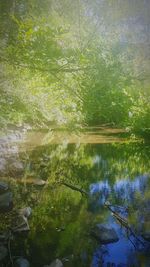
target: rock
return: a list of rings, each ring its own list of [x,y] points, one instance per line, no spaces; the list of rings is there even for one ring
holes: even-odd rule
[[[30,229],[27,218],[24,216],[19,216],[17,222],[16,226],[12,228],[13,232],[15,233],[19,233],[26,232],[30,231]]]
[[[5,175],[6,169],[6,167],[7,163],[5,158],[1,158],[0,161],[0,175]]]
[[[30,264],[28,260],[23,258],[20,258],[16,260],[15,263],[15,267],[30,267]]]
[[[5,240],[5,235],[4,234],[0,234],[0,242],[4,242]]]
[[[0,233],[0,243],[4,245],[5,244],[7,244],[7,242],[10,237],[10,233],[7,231],[3,233]]]
[[[41,186],[45,185],[47,182],[45,180],[39,179],[34,179],[33,182],[34,185]]]
[[[11,163],[9,167],[9,171],[11,174],[12,175],[18,176],[22,175],[23,171],[24,171],[24,167],[22,163],[18,161],[14,161],[16,162]]]
[[[117,242],[119,239],[115,230],[113,229],[115,228],[109,227],[111,226],[101,224],[97,224],[92,230],[91,234],[101,243],[104,244],[112,243],[113,242]]]
[[[26,218],[30,217],[32,210],[30,207],[26,207],[19,210],[19,215],[22,216],[26,217]]]
[[[1,195],[0,196],[0,212],[3,212],[10,211],[13,207],[12,193],[10,192],[6,192],[8,193],[5,193]]]
[[[63,263],[58,259],[54,260],[50,265],[45,265],[42,267],[63,267]]]
[[[8,252],[7,249],[7,248],[2,245],[0,245],[0,262],[6,257]]]
[[[32,210],[30,207],[26,207],[19,210],[19,215],[17,219],[16,224],[12,229],[14,233],[21,233],[30,231],[30,228],[28,222],[28,217],[30,217]]]
[[[2,193],[6,193],[4,192],[8,190],[8,184],[4,182],[1,181],[0,184],[0,194]]]
[[[58,259],[54,260],[49,266],[50,267],[63,267],[63,263]]]
[[[59,232],[65,231],[65,227],[63,226],[61,227],[56,227],[56,231]]]

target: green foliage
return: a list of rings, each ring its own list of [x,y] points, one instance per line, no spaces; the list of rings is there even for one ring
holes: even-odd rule
[[[34,71],[38,70],[49,71],[54,67],[54,68],[58,66],[57,60],[59,60],[61,53],[60,49],[57,43],[58,42],[59,32],[57,32],[57,29],[51,29],[48,19],[44,20],[42,17],[41,21],[34,20],[28,19],[22,21],[18,20],[14,16],[13,20],[17,23],[17,35],[15,39],[15,43],[10,44],[8,48],[8,54],[10,61],[15,60],[16,64],[22,64],[29,68],[34,69]]]
[[[1,110],[1,126],[7,126],[10,121],[15,124],[22,124],[26,122],[36,125],[41,126],[53,124],[57,125],[66,126],[70,129],[77,128],[84,124],[89,125],[98,125],[106,123],[116,126],[123,126],[135,133],[144,136],[149,136],[149,109],[147,100],[149,94],[145,95],[146,88],[143,85],[142,92],[139,93],[135,85],[133,78],[136,72],[134,68],[140,69],[138,61],[135,65],[128,63],[130,57],[135,58],[133,48],[130,52],[130,46],[122,46],[118,41],[118,32],[112,39],[100,34],[98,25],[102,22],[98,12],[102,9],[106,13],[106,4],[97,5],[97,2],[93,1],[92,4],[88,1],[76,1],[71,3],[67,0],[62,5],[61,1],[52,1],[48,0],[42,1],[23,1],[22,4],[20,0],[11,2],[7,1],[1,3],[1,52],[0,57],[3,62],[1,76],[2,91]],[[110,14],[110,9],[116,4],[112,2],[108,9],[110,16],[110,22],[113,18],[116,21],[120,20],[126,16],[130,5],[130,1],[125,5],[125,9],[112,14]],[[136,12],[139,13],[139,6]],[[132,118],[128,115],[132,113]]]
[[[128,111],[131,104],[130,98],[125,94],[125,90],[127,82],[127,78],[128,80],[130,76],[126,76],[123,70],[123,67],[119,58],[119,57],[113,55],[113,53],[108,46],[107,48],[105,43],[101,43],[101,47],[92,47],[92,49],[88,51],[86,56],[93,64],[93,68],[86,72],[86,74],[81,82],[84,89],[81,93],[83,96],[83,112],[85,115],[85,119],[87,123],[92,125],[104,123],[110,123],[116,125],[123,125],[128,115]]]
[[[131,128],[131,129],[134,133],[144,137],[145,139],[149,139],[150,137],[150,113],[149,96],[147,96],[147,97],[142,94],[139,94],[139,97],[136,103],[131,107],[130,120],[129,124]]]

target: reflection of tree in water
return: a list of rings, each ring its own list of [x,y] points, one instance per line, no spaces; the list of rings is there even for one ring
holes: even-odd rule
[[[18,198],[22,203],[32,203],[33,213],[30,224],[31,228],[31,232],[27,240],[26,246],[31,253],[29,256],[33,258],[32,260],[36,266],[52,260],[56,257],[70,257],[73,253],[72,266],[76,266],[79,264],[85,266],[84,262],[89,263],[91,259],[95,245],[89,234],[91,228],[94,224],[108,221],[111,212],[101,207],[107,198],[114,204],[122,205],[130,204],[131,216],[131,223],[135,214],[134,222],[139,217],[137,211],[142,202],[145,208],[146,195],[148,191],[148,175],[143,175],[143,173],[147,173],[149,166],[147,149],[141,148],[141,145],[132,144],[112,145],[69,145],[65,144],[63,145],[52,145],[41,147],[29,153],[26,162],[26,180],[31,177],[47,180],[49,183],[43,190],[37,189],[31,184],[26,184],[26,199]],[[87,201],[81,194],[63,186],[52,186],[62,178],[67,182],[91,192],[90,199]],[[17,187],[17,195],[19,196],[19,187]],[[146,212],[144,210],[144,222]],[[82,262],[82,258],[87,259]],[[51,250],[51,255],[48,254]],[[20,195],[22,191],[20,188]]]
[[[30,154],[30,160],[31,168],[37,175],[41,177],[46,178],[55,173],[59,173],[65,176],[65,179],[77,180],[80,184],[84,181],[88,185],[93,182],[107,178],[109,179],[109,183],[113,184],[115,180],[119,180],[123,177],[127,179],[129,177],[133,178],[148,172],[149,170],[149,152],[148,148],[137,144],[129,143],[131,144],[114,144],[88,145],[80,144],[82,145],[75,144],[69,145],[65,144],[59,145],[48,145],[35,150]]]

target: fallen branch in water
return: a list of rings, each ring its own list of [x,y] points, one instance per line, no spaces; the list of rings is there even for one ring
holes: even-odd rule
[[[133,235],[136,240],[140,242],[143,246],[145,246],[144,242],[138,238],[134,232],[133,231],[127,220],[128,219],[126,219],[122,217],[110,207],[114,206],[113,205],[105,203],[104,206],[108,208],[112,213],[116,220],[119,221],[120,224],[127,229],[127,233],[130,233],[130,235]],[[89,196],[89,194],[84,190],[74,185],[68,183],[62,180],[59,180],[57,184],[65,185],[66,186],[73,190],[80,192],[83,196],[84,193],[84,195]],[[134,243],[132,241],[129,237],[128,235],[128,237],[129,239],[134,246],[135,247]],[[121,207],[119,206],[118,206],[119,208]]]
[[[126,219],[122,217],[116,212],[111,208],[111,205],[105,203],[104,205],[113,213],[113,215],[117,221],[120,221],[118,222],[122,225],[121,226],[125,227],[130,234],[131,236],[132,234],[135,238],[137,240],[144,246],[145,246],[144,242],[139,239],[133,231],[127,220],[128,219]],[[130,238],[129,240],[131,241]],[[132,243],[133,245],[133,242]]]
[[[62,185],[64,185],[70,188],[70,189],[80,192],[83,196],[83,194],[87,196],[88,196],[88,193],[84,190],[74,185],[67,183],[63,181],[59,181],[58,183]]]

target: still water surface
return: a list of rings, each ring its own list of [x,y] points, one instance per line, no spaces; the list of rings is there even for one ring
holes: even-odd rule
[[[2,175],[2,180],[7,180],[13,193],[14,201],[14,209],[29,206],[32,208],[32,217],[29,219],[30,231],[26,236],[17,236],[13,243],[13,255],[21,255],[27,258],[33,267],[41,267],[48,264],[56,258],[60,259],[64,262],[64,266],[76,267],[77,266],[93,267],[104,266],[113,266],[117,267],[122,266],[150,266],[149,248],[149,242],[143,239],[144,234],[150,236],[150,162],[149,158],[150,154],[150,150],[148,145],[138,141],[131,142],[126,138],[117,136],[122,133],[122,131],[107,129],[89,129],[79,135],[75,134],[71,135],[65,132],[51,132],[47,133],[43,132],[30,132],[25,134],[23,140],[8,145],[5,157],[9,163],[14,157],[24,166],[23,173],[19,174],[11,171],[8,175]],[[109,225],[115,229],[119,238],[118,242],[105,245],[100,243],[95,240],[91,233],[94,226],[101,223]],[[135,236],[128,233],[127,229],[119,223],[108,208],[103,205],[106,201],[110,203],[113,210],[118,214],[127,220],[135,234]],[[59,179],[68,183],[74,185],[89,192],[87,197],[78,192],[58,183]],[[33,181],[42,179],[47,182],[44,186],[38,185]]]

